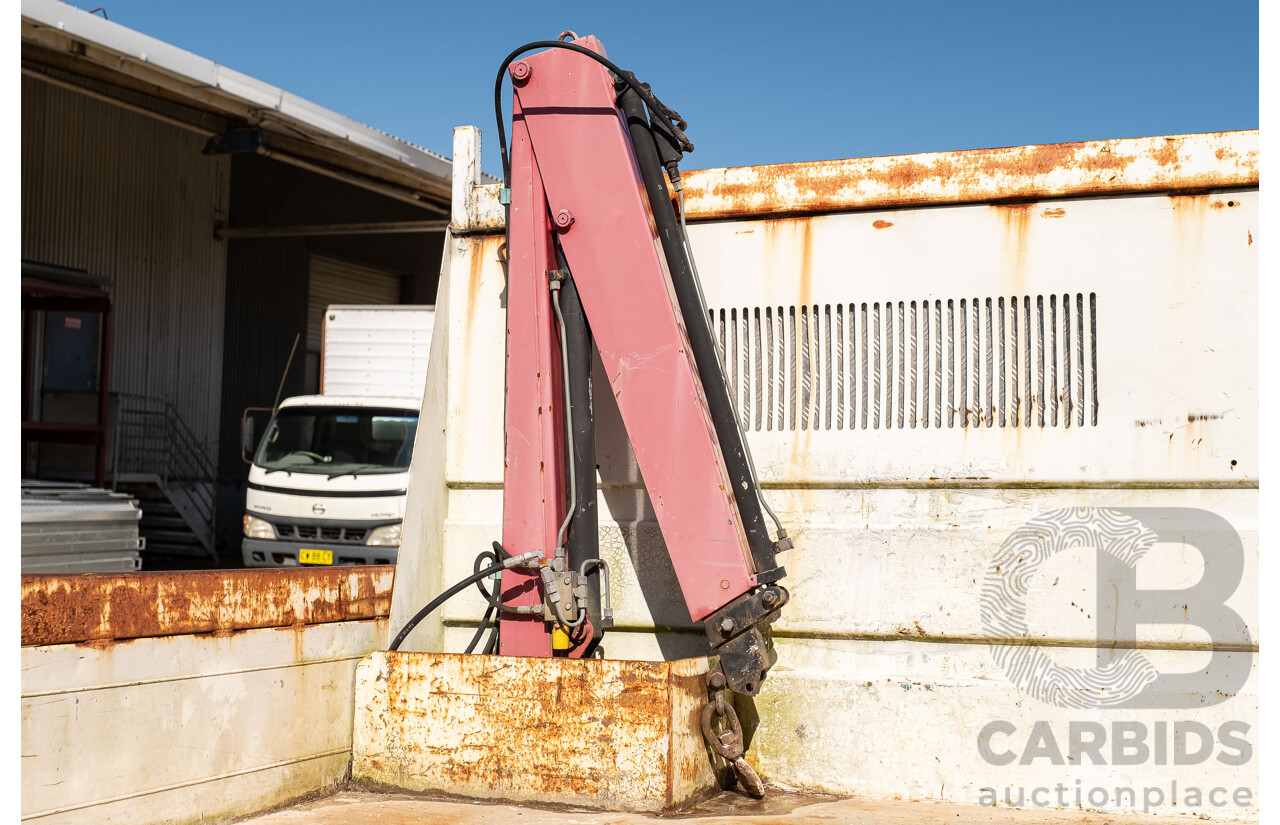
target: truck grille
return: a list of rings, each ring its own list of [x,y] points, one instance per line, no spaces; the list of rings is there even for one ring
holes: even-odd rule
[[[368,534],[368,528],[352,528],[336,526],[287,525],[276,524],[276,531],[281,540],[321,541],[335,543],[363,544]]]

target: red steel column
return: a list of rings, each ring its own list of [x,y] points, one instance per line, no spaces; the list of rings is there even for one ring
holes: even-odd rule
[[[562,367],[546,273],[556,267],[543,185],[518,105],[513,112],[511,167],[510,256],[507,274],[507,310],[503,546],[515,556],[536,549],[549,559],[553,556],[559,526],[565,514],[564,433],[562,418]],[[500,652],[507,655],[551,656],[550,638],[542,618],[501,613]],[[536,571],[508,570],[502,574],[503,601],[513,606],[541,603]]]

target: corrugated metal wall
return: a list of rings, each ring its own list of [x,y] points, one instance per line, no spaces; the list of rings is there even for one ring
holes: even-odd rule
[[[214,239],[214,221],[226,219],[230,176],[229,158],[201,154],[205,139],[200,135],[25,75],[22,79],[22,258],[82,270],[111,278],[114,312],[111,390],[162,398],[173,404],[213,458],[217,453],[222,372],[222,331],[225,300],[226,243]]]

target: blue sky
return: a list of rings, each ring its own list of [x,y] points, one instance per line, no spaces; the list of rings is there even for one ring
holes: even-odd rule
[[[501,57],[523,42],[554,38],[563,28],[601,37],[613,61],[633,71],[688,120],[696,151],[684,161],[686,169],[1258,127],[1258,6],[1256,2],[1147,2],[886,2],[590,3],[285,2],[137,0],[94,0],[74,3],[87,10],[105,3],[109,19],[194,52],[435,151],[450,154],[452,126],[475,123],[493,140],[492,82]],[[484,151],[484,170],[499,173],[496,146]]]

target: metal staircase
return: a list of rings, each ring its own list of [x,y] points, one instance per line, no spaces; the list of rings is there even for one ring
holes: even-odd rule
[[[144,561],[176,561],[207,564],[216,561],[213,527],[216,471],[204,448],[170,403],[163,400],[121,393],[116,419],[111,481],[113,489],[136,497],[143,512],[138,531],[147,539]]]

